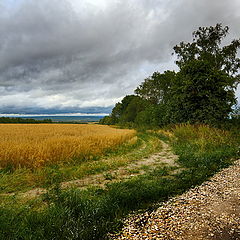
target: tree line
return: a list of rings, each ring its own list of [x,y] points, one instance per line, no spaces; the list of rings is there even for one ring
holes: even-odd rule
[[[229,118],[237,102],[235,91],[240,79],[239,71],[240,65],[240,58],[236,57],[240,46],[240,40],[233,40],[227,45],[223,46],[222,42],[228,33],[229,27],[218,23],[216,26],[202,27],[193,32],[193,39],[191,43],[182,42],[174,47],[174,53],[177,57],[176,63],[179,69],[177,72],[173,71],[155,72],[151,76],[147,78],[135,89],[134,94],[125,96],[122,101],[116,104],[110,115],[103,118],[100,122],[102,124],[118,124],[132,126],[146,126],[150,127],[159,126],[163,126],[168,124],[185,123],[198,123],[215,124],[224,121]],[[234,117],[239,116],[235,114]]]
[[[31,124],[42,123],[52,123],[52,120],[51,119],[37,120],[33,119],[21,118],[16,118],[4,117],[0,117],[0,123],[26,123],[30,124],[33,123]]]

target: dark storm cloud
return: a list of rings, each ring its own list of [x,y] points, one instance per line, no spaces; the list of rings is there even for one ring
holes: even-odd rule
[[[13,1],[4,8],[5,12],[0,18],[0,111],[8,109],[39,108],[39,110],[46,108],[71,109],[102,106],[107,107],[112,105],[123,96],[132,92],[137,85],[153,71],[160,70],[165,66],[173,67],[171,60],[172,47],[183,40],[191,40],[191,32],[200,26],[215,25],[218,21],[230,26],[231,37],[237,37],[239,21],[240,20],[238,10],[240,6],[237,0],[233,1],[218,0],[206,1],[180,0],[176,2],[165,0],[134,0],[126,1],[114,0],[110,1],[98,0],[81,1],[73,0],[21,0],[20,2]],[[2,0],[5,5],[8,0]]]

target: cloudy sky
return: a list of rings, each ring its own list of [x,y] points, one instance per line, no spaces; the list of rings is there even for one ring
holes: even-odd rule
[[[221,23],[230,27],[229,40],[240,37],[240,0],[224,0],[124,0],[0,0],[0,113],[50,113],[73,112],[109,112],[116,102],[127,94],[132,94],[135,88],[147,77],[155,71],[163,71],[169,69],[177,69],[171,54],[173,46],[182,41],[192,41],[191,33],[200,26],[207,26]],[[236,94],[240,96],[240,91]]]

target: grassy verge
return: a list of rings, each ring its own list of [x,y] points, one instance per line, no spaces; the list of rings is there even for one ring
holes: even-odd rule
[[[60,190],[58,182],[58,178],[56,178],[54,187],[42,198],[41,203],[37,200],[23,204],[21,208],[15,206],[13,198],[11,205],[5,205],[0,207],[0,238],[5,239],[79,239],[84,240],[89,239],[107,239],[107,233],[117,231],[121,226],[121,218],[132,211],[141,208],[146,208],[156,201],[163,201],[170,197],[183,192],[195,185],[199,184],[224,167],[228,166],[235,159],[239,157],[239,138],[229,132],[203,126],[197,126],[181,125],[164,132],[164,138],[167,139],[172,146],[174,151],[179,155],[179,165],[185,169],[181,173],[172,174],[171,168],[160,168],[150,171],[146,174],[121,182],[109,184],[106,189],[97,188],[81,191],[76,189],[64,191]]]
[[[177,126],[172,130],[175,138],[172,142],[173,150],[174,148],[175,153],[179,155],[179,163],[186,168],[185,174],[190,173],[196,176],[191,179],[197,179],[198,177],[200,182],[204,180],[222,168],[229,166],[233,160],[239,157],[239,136],[227,131],[209,127],[204,125],[193,126],[187,125],[183,125],[181,126]]]

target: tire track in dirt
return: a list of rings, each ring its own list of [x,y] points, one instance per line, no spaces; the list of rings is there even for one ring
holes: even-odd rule
[[[178,167],[176,161],[178,158],[178,156],[172,153],[171,147],[167,143],[160,141],[162,148],[160,152],[156,153],[137,161],[135,161],[123,167],[120,167],[114,170],[110,170],[103,173],[87,176],[81,179],[63,182],[60,185],[63,190],[70,187],[79,188],[85,188],[91,186],[97,186],[102,187],[106,186],[106,184],[124,180],[129,179],[135,176],[141,175],[145,173],[147,169],[153,169],[157,167],[165,166],[169,166]],[[34,198],[39,196],[47,192],[47,190],[42,188],[36,188],[26,192],[17,194],[22,198]],[[1,196],[12,196],[16,193],[11,193],[9,194],[1,194]]]

